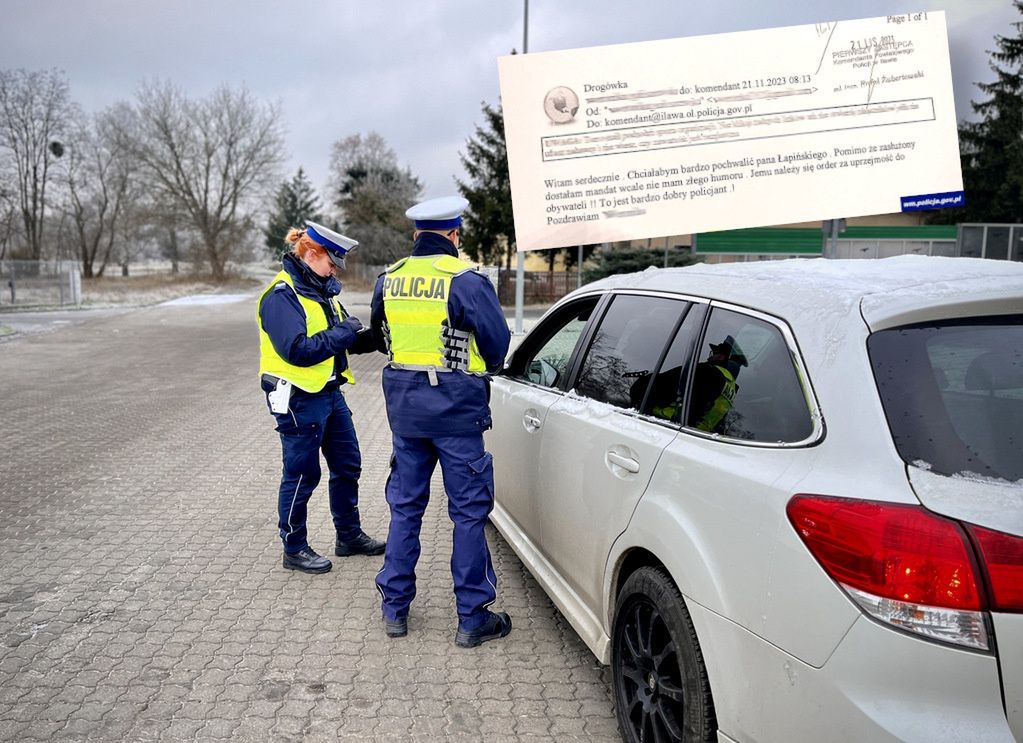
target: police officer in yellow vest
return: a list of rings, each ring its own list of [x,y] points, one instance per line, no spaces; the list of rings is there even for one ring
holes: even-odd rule
[[[747,359],[732,336],[728,335],[720,344],[709,344],[710,350],[707,360],[698,364],[694,372],[693,399],[690,405],[689,425],[707,432],[721,432],[721,428],[738,392],[738,385],[736,381],[740,368],[748,365]]]
[[[492,455],[484,450],[483,432],[491,427],[488,374],[501,370],[511,336],[491,281],[458,258],[461,217],[469,202],[459,197],[447,197],[419,203],[405,213],[415,224],[413,254],[397,262],[378,278],[372,301],[371,324],[390,360],[382,376],[393,447],[390,473],[385,490],[391,518],[384,564],[375,581],[381,594],[385,633],[392,638],[407,634],[407,615],[416,592],[415,568],[420,552],[420,530],[432,473],[439,460],[448,499],[448,513],[454,524],[451,564],[458,617],[455,643],[468,647],[508,635],[512,622],[506,613],[488,610],[496,596],[496,578],[484,530],[494,500]]]
[[[283,473],[278,495],[279,529],[284,548],[283,568],[319,574],[331,570],[332,562],[318,554],[308,545],[306,523],[307,503],[321,476],[319,456],[321,449],[329,469],[329,504],[336,532],[335,555],[382,554],[385,545],[362,532],[358,508],[358,483],[361,472],[361,456],[353,421],[341,387],[356,382],[348,364],[348,353],[364,353],[378,350],[370,334],[356,318],[348,315],[338,298],[342,287],[335,273],[345,265],[345,255],[359,243],[309,221],[305,230],[291,229],[287,238],[293,250],[282,257],[282,269],[259,296],[257,319],[259,325],[261,382],[282,443]]]

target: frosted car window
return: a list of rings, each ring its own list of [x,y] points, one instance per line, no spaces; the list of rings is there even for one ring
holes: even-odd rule
[[[656,366],[686,305],[683,301],[639,295],[618,295],[613,299],[596,332],[584,359],[575,387],[579,394],[622,408],[639,409]]]
[[[814,430],[804,391],[785,338],[777,327],[758,318],[719,308],[714,308],[697,355],[699,361],[694,369],[687,418],[687,426],[706,432],[743,440],[776,443],[793,443],[805,440]]]

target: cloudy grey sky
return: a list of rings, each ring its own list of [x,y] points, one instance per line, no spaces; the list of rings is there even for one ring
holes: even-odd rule
[[[499,91],[496,58],[523,45],[523,0],[362,0],[73,0],[0,0],[0,67],[59,68],[67,72],[73,97],[88,111],[97,111],[119,100],[132,98],[140,79],[170,79],[192,95],[204,95],[219,84],[244,85],[260,97],[280,102],[287,130],[288,176],[302,165],[323,192],[332,142],[355,133],[379,132],[424,184],[426,197],[454,192],[454,176],[462,176],[459,154],[480,119],[480,102],[498,103]],[[980,96],[973,82],[993,79],[988,66],[994,34],[1013,35],[1012,22],[1021,19],[1009,0],[825,0],[807,1],[693,0],[530,0],[528,50],[534,52],[879,16],[925,10],[945,10],[948,20],[954,91],[959,118],[970,115],[969,101]]]

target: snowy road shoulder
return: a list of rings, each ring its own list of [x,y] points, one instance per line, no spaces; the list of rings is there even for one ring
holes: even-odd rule
[[[208,294],[204,295],[194,295],[181,297],[160,303],[157,307],[183,306],[214,305],[234,303],[252,298],[253,294]]]

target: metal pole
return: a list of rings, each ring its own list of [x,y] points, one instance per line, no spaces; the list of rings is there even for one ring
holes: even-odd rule
[[[523,334],[524,277],[524,253],[517,250],[516,263],[515,307],[515,334]]]
[[[528,53],[528,0],[524,0],[524,17],[523,40],[523,54]]]
[[[578,245],[577,264],[577,288],[582,287],[582,266],[584,258],[584,245]]]
[[[522,251],[517,249],[516,264],[515,314],[514,332],[517,334],[523,334],[524,279],[524,255]],[[524,0],[523,48],[523,54],[528,53],[528,0]]]

